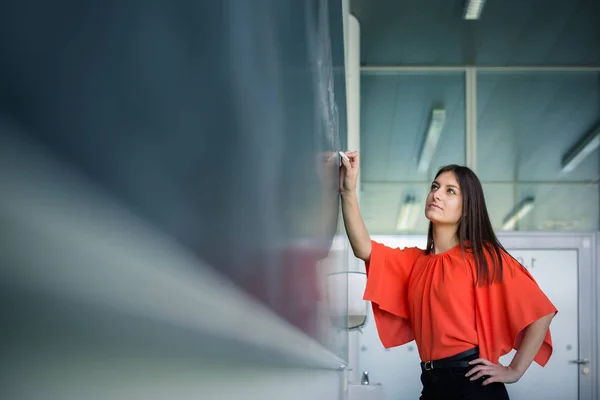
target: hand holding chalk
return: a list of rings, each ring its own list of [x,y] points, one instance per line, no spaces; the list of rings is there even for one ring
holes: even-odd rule
[[[343,195],[355,193],[358,176],[359,166],[360,165],[358,152],[351,152],[339,152],[341,157],[342,165],[340,172],[340,191]]]

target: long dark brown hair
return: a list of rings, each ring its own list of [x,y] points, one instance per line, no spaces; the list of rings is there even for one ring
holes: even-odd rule
[[[501,282],[503,276],[502,253],[508,254],[496,237],[491,224],[486,205],[482,186],[479,179],[472,170],[466,167],[453,164],[443,167],[436,173],[435,180],[444,172],[452,172],[456,175],[463,197],[463,211],[458,227],[458,235],[462,251],[472,252],[474,258],[477,274],[477,283],[481,286],[495,282]],[[433,222],[429,223],[426,254],[430,254],[434,249],[433,232]],[[485,254],[486,250],[491,256],[493,266],[489,266]]]

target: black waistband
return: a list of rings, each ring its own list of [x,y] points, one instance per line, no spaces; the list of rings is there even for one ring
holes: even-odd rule
[[[444,359],[421,362],[421,366],[422,370],[428,370],[444,368],[465,368],[470,366],[468,361],[464,361],[465,358],[480,354],[478,347],[476,347]]]

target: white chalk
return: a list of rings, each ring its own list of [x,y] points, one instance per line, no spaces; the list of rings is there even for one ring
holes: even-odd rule
[[[345,153],[340,151],[339,153],[342,158],[349,162],[350,162],[350,160]]]

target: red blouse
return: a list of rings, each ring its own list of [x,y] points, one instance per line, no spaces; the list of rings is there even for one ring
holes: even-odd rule
[[[417,248],[393,249],[373,241],[370,261],[366,263],[368,279],[364,299],[372,302],[375,321],[382,344],[387,348],[399,346],[415,339],[422,361],[435,360],[451,356],[479,345],[480,356],[494,363],[513,348],[519,348],[525,328],[533,322],[546,315],[558,312],[555,307],[541,290],[530,273],[508,254],[503,253],[503,280],[490,285],[480,286],[476,284],[476,266],[472,255],[468,252],[463,253],[459,245],[440,255],[426,255],[425,251]],[[542,366],[546,364],[552,353],[551,335],[548,330],[543,344],[535,358],[536,362]],[[486,254],[488,265],[492,265],[490,255]]]

